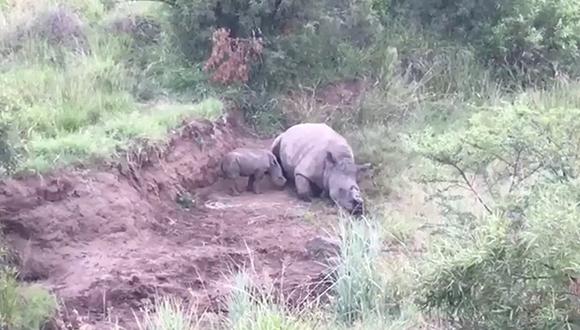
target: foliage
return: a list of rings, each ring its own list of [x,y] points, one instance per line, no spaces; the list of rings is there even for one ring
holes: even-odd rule
[[[230,31],[230,38],[261,39],[263,43],[263,55],[250,78],[252,86],[271,90],[276,87],[290,85],[296,81],[296,77],[303,79],[317,79],[321,72],[327,74],[340,68],[339,64],[341,48],[348,44],[361,48],[369,46],[380,30],[380,26],[372,9],[370,1],[356,1],[348,0],[337,2],[324,1],[315,3],[307,3],[303,0],[281,1],[251,1],[243,0],[219,1],[196,1],[166,0],[173,8],[171,17],[178,41],[184,54],[194,62],[205,60],[210,54],[212,35],[217,29],[224,28]]]
[[[249,77],[249,72],[251,65],[251,61],[255,61],[262,53],[263,47],[261,39],[251,38],[252,39],[231,38],[228,30],[221,28],[214,32],[212,39],[212,52],[204,67],[205,70],[215,70],[212,76],[213,81],[221,82],[225,84],[238,81],[244,83],[248,81]]]
[[[228,300],[228,314],[227,327],[231,329],[240,330],[308,330],[313,328],[287,312],[283,307],[276,304],[274,300],[276,298],[270,287],[263,290],[258,290],[253,284],[251,279],[247,273],[239,273],[234,276],[232,291]]]
[[[136,317],[137,326],[139,330],[188,330],[201,329],[199,323],[200,319],[192,306],[188,306],[180,300],[172,297],[157,297],[156,302],[152,308],[145,309],[142,317],[140,318]]]
[[[580,127],[576,119],[580,112],[578,108],[531,106],[517,103],[510,106],[482,111],[473,115],[465,127],[454,132],[434,136],[428,131],[416,137],[416,151],[434,161],[433,175],[425,177],[427,181],[441,186],[441,196],[447,201],[453,212],[447,215],[447,229],[442,237],[433,244],[431,253],[427,255],[421,285],[421,304],[423,308],[439,310],[450,320],[469,328],[528,328],[532,329],[563,328],[576,323],[580,306],[576,293],[576,279],[580,271],[580,256],[577,247],[579,209],[577,204],[580,145]],[[480,211],[450,206],[453,187],[459,187],[473,196],[480,206]]]
[[[196,0],[162,0],[172,6],[173,10],[172,20],[175,26],[184,53],[194,59],[201,60],[207,55],[210,48],[211,35],[214,29],[225,28],[229,30],[233,38],[246,38],[256,36],[278,34],[293,19],[303,15],[307,4],[304,0],[280,1],[260,1],[238,0],[219,1],[215,0],[208,1]]]
[[[484,61],[493,60],[494,64],[504,67],[513,75],[535,82],[539,79],[551,77],[560,72],[578,72],[577,61],[580,44],[580,4],[574,0],[545,0],[523,1],[518,0],[502,1],[495,0],[475,1],[471,0],[451,1],[431,0],[427,1],[411,0],[403,1],[388,0],[375,2],[378,7],[389,16],[394,15],[409,17],[423,25],[444,35],[451,36],[475,45],[481,53]]]
[[[15,144],[14,139],[12,135],[13,131],[8,124],[4,123],[0,123],[0,168],[2,169],[1,174],[12,174],[16,168],[18,163],[17,154],[14,146]]]
[[[477,222],[478,227],[471,230],[450,230],[449,237],[443,238],[432,253],[438,257],[428,260],[422,280],[421,305],[425,308],[441,311],[451,320],[463,327],[489,329],[511,329],[522,328],[531,329],[564,328],[577,324],[580,306],[577,295],[578,286],[576,279],[580,271],[580,255],[577,250],[577,220],[580,214],[574,198],[578,198],[578,189],[569,185],[559,184],[550,189],[541,191],[534,198],[535,205],[524,214],[525,225],[521,226],[505,216],[488,216]]]
[[[476,193],[473,179],[468,178],[469,174],[480,175],[484,181],[485,193],[490,200],[484,200],[484,196],[478,193],[476,196],[482,206],[490,212],[498,206],[504,211],[513,206],[503,205],[506,198],[523,195],[537,182],[564,182],[578,177],[578,157],[580,141],[580,125],[576,119],[580,112],[578,108],[535,108],[517,104],[512,106],[491,109],[474,114],[469,121],[467,129],[443,134],[433,138],[429,130],[419,137],[417,151],[438,163],[436,171],[447,173],[440,168],[445,167],[451,169],[460,180],[448,180],[444,177],[434,177],[433,181],[449,181],[461,184],[472,193]]]
[[[52,42],[46,26],[37,27],[41,33],[29,33],[21,36],[18,48],[11,43],[0,43],[8,51],[0,63],[0,109],[2,113],[0,120],[9,130],[3,130],[2,142],[8,142],[2,149],[4,172],[19,170],[46,171],[55,167],[82,161],[106,158],[134,144],[136,140],[162,141],[168,132],[186,118],[196,117],[213,118],[221,112],[221,104],[214,99],[193,106],[192,101],[209,98],[211,93],[200,84],[205,78],[200,66],[199,73],[185,67],[178,54],[171,54],[171,36],[167,34],[162,21],[148,18],[119,20],[114,17],[103,21],[103,25],[79,23],[72,30],[58,24],[69,24],[58,19],[54,28],[64,40],[71,40],[67,33],[81,34],[85,40],[84,51],[78,51],[65,44]],[[180,97],[175,96],[173,101],[159,101],[160,96],[172,90],[177,93],[187,89],[190,93],[186,104],[181,104]],[[33,22],[53,12],[53,7],[47,4],[29,12]],[[19,23],[14,18],[16,8],[4,14],[10,22]],[[67,8],[58,5],[57,9],[67,14],[64,18],[72,16]],[[23,30],[20,25],[15,24],[6,33]],[[144,105],[139,103],[145,98],[152,104]],[[188,70],[188,76],[183,76],[184,68]]]
[[[42,288],[34,286],[21,286],[16,280],[16,273],[11,269],[5,266],[0,266],[0,327],[4,329],[24,330],[41,329],[55,314],[57,305],[56,300],[52,295]]]
[[[393,287],[389,288],[389,283],[381,267],[381,255],[383,234],[379,225],[372,220],[356,223],[344,220],[339,224],[340,254],[335,266],[335,282],[332,288],[332,292],[335,300],[333,304],[338,320],[347,324],[351,324],[365,317],[376,314],[387,317],[398,308],[399,299]]]
[[[3,233],[0,231],[0,329],[29,330],[34,330],[41,329],[56,315],[57,309],[57,302],[55,297],[45,289],[38,285],[22,284],[17,281],[18,273],[12,266],[13,261],[6,246],[6,241]]]

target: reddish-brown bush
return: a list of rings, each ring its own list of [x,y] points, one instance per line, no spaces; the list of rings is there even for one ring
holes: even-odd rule
[[[213,32],[212,41],[212,52],[204,67],[205,72],[213,70],[212,80],[224,84],[229,84],[235,82],[247,82],[249,78],[249,73],[251,68],[252,62],[258,60],[263,51],[263,43],[261,38],[251,37],[253,38],[231,38],[229,29],[221,28]]]

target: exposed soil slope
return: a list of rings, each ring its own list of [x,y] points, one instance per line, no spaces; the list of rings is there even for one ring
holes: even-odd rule
[[[151,151],[131,155],[123,166],[101,166],[97,169],[82,169],[62,171],[43,177],[30,177],[0,182],[0,218],[9,241],[19,256],[22,280],[38,282],[54,290],[69,310],[75,309],[90,322],[98,322],[100,328],[108,314],[118,317],[121,325],[132,328],[133,310],[138,310],[157,293],[175,295],[197,302],[201,308],[218,311],[222,306],[219,301],[227,292],[229,274],[252,261],[259,280],[270,279],[296,293],[296,300],[310,293],[310,283],[319,281],[326,267],[321,264],[319,230],[301,218],[308,206],[295,199],[293,192],[269,189],[259,196],[249,192],[237,197],[230,197],[217,175],[217,163],[225,152],[242,145],[269,146],[269,141],[252,139],[237,122],[230,117],[219,123],[190,123],[176,133],[163,153]],[[192,197],[178,199],[182,192],[188,192]],[[192,207],[185,208],[189,201]]]

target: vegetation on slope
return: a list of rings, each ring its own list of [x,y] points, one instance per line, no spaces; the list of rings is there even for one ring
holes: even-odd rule
[[[200,104],[182,103],[175,99],[152,98],[144,84],[163,84],[164,77],[144,77],[143,68],[153,66],[164,60],[163,54],[138,54],[146,49],[163,48],[164,36],[155,27],[157,22],[137,21],[129,16],[119,19],[103,17],[104,12],[93,12],[94,21],[84,18],[75,4],[61,4],[30,9],[21,19],[18,15],[18,6],[5,12],[0,47],[3,58],[0,64],[0,103],[2,107],[1,120],[14,157],[4,170],[30,170],[44,172],[55,167],[89,159],[105,158],[128,147],[132,141],[141,140],[159,141],[185,118],[200,117],[214,118],[220,114],[222,106],[218,99],[200,100]]]

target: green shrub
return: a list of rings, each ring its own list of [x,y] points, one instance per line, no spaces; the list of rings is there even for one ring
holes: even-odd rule
[[[502,1],[496,0],[474,1],[470,0],[456,1],[431,0],[427,1],[412,0],[404,1],[385,0],[376,2],[375,6],[383,9],[387,16],[394,14],[403,15],[445,36],[450,36],[467,42],[477,47],[483,61],[492,60],[494,64],[505,67],[510,74],[529,81],[535,81],[542,78],[553,77],[556,72],[578,72],[577,62],[580,44],[580,4],[574,0],[545,0],[523,1],[518,0]]]
[[[211,35],[214,29],[224,27],[230,30],[232,36],[245,38],[257,34],[271,35],[280,33],[281,29],[291,20],[300,17],[307,9],[306,2],[302,0],[282,1],[272,1],[258,2],[245,0],[213,1],[163,0],[173,7],[173,21],[184,53],[191,58],[202,60],[209,54],[211,43]]]
[[[0,266],[0,328],[4,329],[25,330],[34,330],[41,329],[55,314],[57,306],[56,299],[49,293],[40,287],[34,286],[21,286],[16,280],[16,273],[5,266]]]
[[[566,184],[542,187],[532,199],[532,206],[523,214],[525,225],[521,226],[506,216],[489,216],[477,221],[475,229],[449,231],[447,237],[441,239],[432,251],[433,257],[428,259],[421,281],[420,303],[423,308],[440,312],[460,327],[484,329],[561,329],[580,325],[577,318],[580,311],[580,305],[577,296],[578,284],[575,280],[580,273],[580,255],[577,248],[578,227],[577,220],[580,214],[576,201],[580,195],[576,186]]]
[[[263,38],[265,49],[261,60],[255,64],[250,83],[254,90],[265,89],[270,91],[280,87],[289,87],[299,79],[310,82],[320,78],[324,79],[330,75],[335,76],[342,68],[341,58],[346,58],[344,51],[348,44],[358,48],[364,48],[371,45],[380,30],[380,25],[369,1],[357,1],[347,0],[339,2],[322,1],[315,4],[307,3],[302,0],[285,1],[254,2],[245,0],[219,1],[194,1],[166,0],[173,8],[171,19],[183,54],[195,62],[206,60],[211,49],[211,35],[215,29],[223,27],[230,29],[233,37],[247,38],[255,35]],[[350,67],[355,67],[351,62]]]
[[[22,284],[17,281],[18,273],[11,265],[12,261],[6,248],[4,236],[0,233],[0,329],[29,330],[37,330],[41,329],[56,315],[57,307],[57,302],[55,297],[39,285]]]
[[[426,255],[421,282],[420,303],[423,308],[440,312],[449,320],[462,327],[488,329],[530,329],[567,328],[576,324],[580,306],[576,295],[580,258],[577,247],[579,209],[577,202],[580,195],[578,190],[580,143],[579,108],[557,107],[558,104],[573,104],[572,100],[549,101],[541,105],[523,98],[515,104],[482,111],[471,116],[467,125],[456,125],[456,131],[437,135],[430,130],[416,137],[416,151],[433,161],[433,173],[425,178],[434,186],[440,188],[442,200],[449,207],[441,238],[432,244],[431,251]],[[454,200],[465,200],[466,194],[473,196],[476,206],[457,204]],[[453,191],[458,186],[462,192]]]

